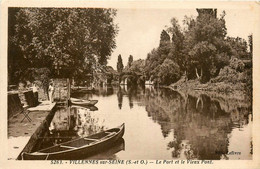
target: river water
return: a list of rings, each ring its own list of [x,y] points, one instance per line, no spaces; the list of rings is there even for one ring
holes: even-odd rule
[[[57,144],[76,138],[99,132],[106,129],[115,127],[125,123],[125,133],[122,139],[114,146],[94,156],[87,157],[91,159],[192,159],[230,160],[237,159],[248,160],[252,159],[252,111],[250,102],[243,98],[238,98],[222,97],[217,94],[209,95],[196,92],[188,93],[181,93],[168,89],[157,89],[150,86],[143,88],[138,87],[128,88],[125,85],[120,87],[112,87],[100,88],[94,93],[78,93],[72,94],[72,97],[84,99],[94,99],[98,100],[96,107],[86,108],[76,106],[66,107],[61,107],[57,110],[44,139],[41,142],[37,149],[43,148]]]

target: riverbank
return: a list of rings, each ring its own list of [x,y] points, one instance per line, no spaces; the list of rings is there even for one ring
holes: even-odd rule
[[[46,120],[49,115],[52,111],[56,104],[57,103],[50,103],[47,101],[44,102],[39,105],[39,106],[31,108],[30,112],[28,115],[31,121],[27,118],[24,117],[26,116],[22,113],[16,115],[8,120],[8,138],[9,144],[8,159],[17,159],[18,155],[27,147],[33,147],[31,146],[35,144],[36,139],[32,139],[33,134],[34,135],[38,135],[40,131],[39,131],[40,126],[47,122],[44,121],[49,121],[51,120]],[[27,111],[29,110],[25,110],[23,111]]]
[[[219,102],[221,107],[227,112],[233,110],[238,108],[236,107],[246,107],[250,110],[248,111],[251,112],[252,106],[252,97],[250,93],[246,90],[246,84],[244,83],[237,83],[235,84],[222,82],[212,83],[214,82],[209,82],[205,84],[201,84],[198,79],[194,80],[189,80],[185,81],[184,77],[177,82],[166,87],[168,88],[178,92],[182,95],[184,96],[186,95],[190,95],[194,97],[199,98],[202,96],[200,95],[205,95],[209,96],[212,100],[215,100]]]
[[[214,83],[210,82],[203,84],[198,81],[200,80],[189,80],[185,81],[182,77],[182,79],[175,83],[170,85],[169,87],[174,89],[181,90],[194,90],[209,91],[218,92],[228,94],[233,94],[237,92],[241,93],[245,93],[245,85],[247,84],[241,83],[235,84],[231,83],[219,82]]]
[[[220,93],[224,95],[232,95],[232,97],[240,96],[242,95],[246,95],[250,97],[252,97],[252,65],[248,64],[242,64],[245,65],[241,69],[243,70],[241,70],[237,68],[239,66],[226,66],[220,70],[219,74],[215,77],[210,79],[210,81],[206,83],[201,83],[198,79],[190,80],[186,79],[184,75],[180,80],[175,83],[170,85],[171,88],[183,91],[188,90],[198,90],[210,92],[215,92]]]

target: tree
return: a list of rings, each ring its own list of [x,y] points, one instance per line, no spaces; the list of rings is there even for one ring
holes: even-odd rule
[[[131,54],[128,59],[128,67],[130,68],[132,64],[133,60],[133,56]]]
[[[175,82],[180,79],[181,75],[180,73],[180,69],[178,65],[173,61],[169,59],[165,59],[162,65],[160,65],[158,73],[159,81],[160,84],[165,85],[169,85]]]
[[[19,11],[19,8],[9,8],[8,11],[8,84],[17,84],[22,74],[22,72],[24,72],[29,65],[29,62],[24,58],[21,50],[16,42],[17,42],[17,38],[15,37],[16,33],[15,22],[16,24],[16,16]]]
[[[192,77],[196,76],[203,82],[207,82],[212,77],[216,76],[221,68],[227,64],[226,60],[228,60],[229,55],[228,53],[229,47],[225,40],[226,32],[225,19],[224,21],[225,12],[223,12],[220,18],[216,17],[216,9],[197,9],[199,14],[195,21],[188,31],[186,32],[185,37],[185,46],[188,58],[189,63],[188,64],[189,70],[188,74]]]
[[[87,9],[81,8],[20,8],[16,14],[16,20],[11,23],[15,28],[15,34],[11,38],[15,39],[14,43],[20,48],[22,57],[30,63],[27,67],[41,67],[44,65],[58,74],[60,69],[67,70],[66,75],[78,77],[81,77],[95,69],[96,63],[103,65],[106,65],[108,59],[111,53],[116,46],[115,41],[115,37],[117,34],[117,27],[113,22],[116,13],[116,9],[88,8]],[[10,55],[14,55],[11,52]]]
[[[246,40],[243,39],[239,37],[233,38],[235,37],[227,37],[226,42],[227,40],[227,42],[230,46],[230,51],[229,49],[230,53],[229,51],[230,56],[232,56],[240,59],[244,59],[248,58],[248,53],[247,48],[248,48]]]
[[[170,37],[168,33],[164,30],[162,30],[160,37],[160,42],[159,47],[154,49],[149,53],[148,53],[147,57],[145,61],[145,66],[144,70],[146,78],[146,80],[152,79],[152,80],[156,77],[157,77],[158,72],[157,70],[159,67],[164,61],[167,58],[170,51]]]
[[[147,57],[145,61],[145,74],[147,79],[145,80],[147,80],[154,76],[156,72],[155,71],[156,67],[158,67],[159,66],[161,61],[160,62],[160,58],[159,53],[157,49],[153,49],[150,53],[147,54]]]
[[[174,17],[171,21],[172,24],[173,25],[166,30],[168,31],[162,30],[160,37],[160,43],[158,48],[153,50],[149,53],[145,62],[145,67],[144,69],[146,77],[146,80],[153,80],[159,82],[160,80],[160,84],[164,85],[174,81],[171,76],[172,74],[167,72],[165,68],[170,68],[168,69],[174,71],[175,67],[177,69],[175,73],[177,73],[179,77],[180,76],[182,71],[180,71],[182,67],[183,71],[185,66],[185,61],[184,56],[182,53],[184,36],[179,25],[177,21]],[[173,69],[168,66],[170,65],[173,66]],[[169,61],[169,65],[165,63]],[[171,36],[167,33],[170,32]],[[172,35],[172,40],[171,38]],[[160,71],[160,76],[159,74]]]
[[[117,64],[117,70],[120,74],[121,73],[124,67],[122,59],[121,54],[119,54]]]
[[[136,74],[140,74],[138,75],[143,74],[145,65],[145,61],[141,59],[139,59],[134,61],[133,61],[132,65],[129,69],[129,70],[127,71],[132,72]]]
[[[162,30],[160,37],[160,43],[158,49],[159,54],[161,58],[161,64],[165,58],[166,58],[170,51],[169,44],[170,46],[170,35],[164,30]]]
[[[48,89],[50,76],[50,70],[47,68],[27,68],[29,69],[25,70],[21,76],[21,81],[27,81],[27,80],[32,82],[33,81],[37,83],[37,87],[38,86],[43,89],[46,94],[48,93]]]
[[[177,63],[182,71],[185,71],[186,62],[186,58],[184,54],[183,53],[184,44],[183,46],[184,38],[184,36],[182,32],[181,28],[176,18],[172,18],[171,21],[172,26],[167,29],[170,34],[171,34],[172,38],[171,44],[170,47],[169,58],[173,60],[173,61]]]
[[[164,30],[162,30],[160,37],[160,42],[159,47],[162,47],[166,45],[170,42],[170,37],[168,33]]]

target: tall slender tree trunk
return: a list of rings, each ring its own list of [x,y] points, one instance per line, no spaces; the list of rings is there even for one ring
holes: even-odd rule
[[[197,68],[195,68],[195,72],[198,80],[199,78],[200,80],[200,76],[199,76]]]
[[[197,99],[196,105],[196,109],[198,109],[199,104],[201,101],[201,109],[203,109],[203,100],[201,96],[200,95]]]
[[[186,82],[188,78],[187,75],[187,71],[185,70],[184,74],[185,82]]]
[[[198,80],[199,79],[200,80],[201,79],[203,75],[203,71],[201,67],[201,71],[199,76],[197,68],[195,68],[195,72]]]

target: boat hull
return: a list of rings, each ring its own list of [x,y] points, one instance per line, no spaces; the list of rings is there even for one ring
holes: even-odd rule
[[[71,99],[71,104],[75,105],[86,106],[93,106],[99,101],[97,100],[83,101],[82,102],[76,101],[72,101]]]
[[[115,154],[121,151],[124,151],[125,149],[125,142],[123,138],[120,138],[119,140],[114,143],[116,144],[113,144],[113,146],[103,150],[99,153],[95,153],[95,154],[86,158],[87,159],[97,159],[101,160],[108,159],[113,159],[114,155]]]
[[[101,151],[114,145],[117,141],[118,140],[123,137],[124,133],[124,124],[123,126],[118,133],[117,133],[112,137],[104,141],[85,147],[69,151],[64,152],[50,153],[44,153],[40,154],[32,153],[24,153],[22,154],[23,160],[68,160],[79,159],[83,159],[87,157],[95,154]]]

